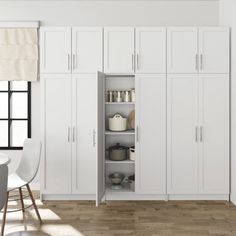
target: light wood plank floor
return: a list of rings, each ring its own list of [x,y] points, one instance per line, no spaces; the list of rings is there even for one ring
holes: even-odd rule
[[[42,219],[44,223],[40,226],[37,221],[33,208],[26,212],[24,222],[22,219],[22,212],[7,214],[7,222],[5,231],[5,235],[10,236],[42,235],[43,236],[97,236],[123,236],[127,235],[134,236],[154,236],[161,235],[165,236],[186,235],[190,236],[194,235],[198,236],[211,235],[236,235],[236,207],[227,202],[221,201],[171,201],[167,202],[159,201],[114,201],[103,204],[97,209],[93,201],[72,201],[68,202],[62,201],[54,201],[40,202],[38,199],[37,202]],[[11,202],[9,208],[13,209],[18,206],[15,202]],[[26,203],[31,203],[27,200]]]

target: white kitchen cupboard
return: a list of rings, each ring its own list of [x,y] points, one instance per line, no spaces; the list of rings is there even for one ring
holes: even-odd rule
[[[138,194],[166,194],[166,75],[159,75],[137,75],[135,79],[136,97],[136,141],[135,145],[136,149],[136,160],[135,165],[136,171],[135,192]]]
[[[41,27],[40,30],[40,73],[50,73],[71,74],[71,27]]]
[[[104,72],[107,73],[113,73],[130,74],[134,73],[134,66],[135,61],[134,48],[134,28],[132,27],[105,27],[104,30]]]
[[[168,75],[167,122],[167,149],[168,171],[168,194],[173,195],[196,195],[210,195],[218,195],[226,199],[229,193],[229,75],[214,74],[204,75]]]
[[[83,27],[40,27],[40,57],[41,55],[40,69],[42,74],[62,74],[91,73],[95,73],[103,70],[103,28],[89,27],[91,28]]]
[[[204,74],[209,73],[229,73],[229,58],[230,60],[229,51],[230,53],[229,46],[229,28],[221,27],[203,27],[199,28],[199,60],[200,58],[199,67],[199,72]]]
[[[229,29],[222,27],[202,27],[198,28],[194,27],[172,27],[167,29],[167,73],[175,74],[180,73],[180,74],[203,73],[203,74],[210,73],[229,73]]]
[[[135,30],[135,68],[136,74],[141,74],[149,73],[147,74],[161,73],[166,74],[166,27],[136,27]]]
[[[46,75],[42,76],[42,102],[44,107],[42,117],[42,123],[43,131],[42,135],[43,145],[43,159],[42,163],[43,169],[43,184],[41,188],[42,199],[95,199],[96,193],[96,159],[99,152],[101,155],[101,144],[103,147],[103,142],[101,138],[100,130],[101,122],[98,122],[103,118],[99,116],[101,107],[97,104],[98,98],[104,99],[104,95],[100,92],[102,83],[97,74],[87,75]]]

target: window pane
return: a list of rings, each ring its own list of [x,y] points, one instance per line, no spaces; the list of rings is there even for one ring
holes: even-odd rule
[[[2,118],[7,119],[8,117],[8,93],[0,93],[0,118]],[[1,133],[1,129],[0,131]]]
[[[16,90],[19,91],[17,90],[23,91],[21,90],[26,91],[28,89],[27,85],[27,81],[12,81],[11,84],[11,90]]]
[[[27,118],[27,112],[28,108],[27,93],[14,93],[13,91],[11,98],[11,107],[12,111],[11,118]]]
[[[27,137],[27,121],[12,121],[11,126],[11,146],[20,147],[18,146],[23,146],[23,143],[24,141]]]
[[[1,81],[0,84],[0,91],[7,91],[8,89],[8,81]]]
[[[0,145],[1,147],[5,147],[8,146],[8,121],[0,121]]]

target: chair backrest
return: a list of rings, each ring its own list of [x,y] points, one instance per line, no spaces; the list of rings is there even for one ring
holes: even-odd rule
[[[38,141],[31,139],[26,139],[24,142],[23,148],[23,152],[21,160],[16,172],[22,179],[28,183],[29,183],[33,180],[36,175],[39,168],[41,152],[41,143]]]
[[[2,209],[6,202],[7,195],[7,191],[8,175],[8,169],[7,165],[3,164],[4,165],[0,165],[0,210]]]

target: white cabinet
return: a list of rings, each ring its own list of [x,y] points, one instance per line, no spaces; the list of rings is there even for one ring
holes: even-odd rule
[[[101,28],[69,27],[40,27],[40,56],[41,60],[40,64],[41,74],[53,74],[90,73],[95,73],[100,70],[103,70],[103,29]]]
[[[71,51],[71,28],[67,27],[41,27],[40,30],[40,73],[52,73],[57,74],[55,73],[67,74],[71,73],[71,57],[70,59]]]
[[[210,75],[168,75],[168,85],[167,140],[168,178],[168,194],[223,194],[227,195],[229,192],[229,75],[212,74]]]
[[[103,29],[101,28],[87,27],[73,27],[72,30],[72,59],[73,63],[72,67],[73,73],[90,73],[100,71],[104,70],[103,69]]]
[[[198,145],[196,136],[198,121],[198,79],[197,75],[168,75],[167,82],[167,122],[167,149],[168,171],[168,194],[176,193],[174,194],[182,193],[186,194],[191,193],[196,194],[198,190]]]
[[[199,69],[200,73],[229,73],[229,30],[228,28],[220,27],[204,27],[199,29],[199,46],[200,64]]]
[[[136,161],[135,165],[136,171],[136,184],[135,189],[137,194],[166,194],[166,75],[139,75],[135,78],[136,87],[136,140],[135,149],[136,155]]]
[[[197,73],[198,71],[198,67],[197,63],[198,57],[198,29],[195,27],[175,27],[171,28],[167,28],[167,73]]]
[[[229,193],[229,75],[222,75],[219,74],[215,75],[201,75],[199,79],[199,118],[200,130],[199,145],[200,143],[199,152],[199,158],[200,184],[200,192],[207,194],[212,194]]]
[[[210,73],[214,74],[221,73],[229,73],[229,29],[222,27],[202,27],[198,28],[192,27],[173,27],[167,29],[167,73],[179,74],[204,73],[202,74]]]
[[[135,52],[136,56],[135,61],[135,69],[137,74],[142,73],[142,74],[149,73],[166,73],[166,28],[162,27],[139,27],[135,29]]]
[[[43,171],[42,192],[49,194],[67,194],[71,193],[71,95],[70,76],[66,75],[52,75],[41,78],[44,80],[44,85],[43,89],[44,95],[43,99],[44,103],[44,115],[43,119],[44,123],[43,146],[44,146]]]
[[[121,28],[117,27],[106,27],[108,28],[104,28],[104,71],[107,73],[121,73],[123,74],[128,73],[126,74],[134,73],[134,59],[135,61],[134,54],[134,28],[130,27],[125,27]]]

